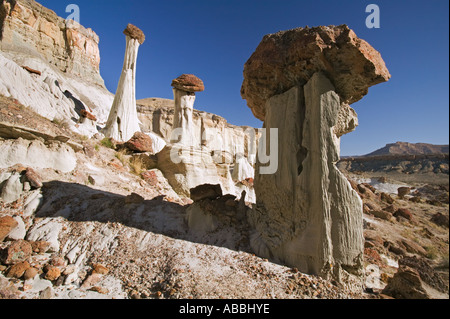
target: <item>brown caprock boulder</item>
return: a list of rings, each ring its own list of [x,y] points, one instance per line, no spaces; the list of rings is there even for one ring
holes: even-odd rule
[[[311,28],[299,28],[266,35],[244,67],[244,80],[241,91],[241,96],[246,100],[256,118],[264,121],[265,115],[265,103],[268,98],[285,92],[295,86],[304,86],[315,72],[323,72],[331,82],[340,98],[342,103],[351,104],[363,98],[368,92],[369,87],[389,80],[391,76],[380,54],[364,40],[358,38],[354,32],[346,25],[339,26],[322,26]]]

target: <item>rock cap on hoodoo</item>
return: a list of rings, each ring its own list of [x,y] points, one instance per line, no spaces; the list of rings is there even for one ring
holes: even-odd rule
[[[186,92],[193,92],[191,93],[204,91],[205,89],[203,81],[194,75],[190,74],[184,74],[179,77],[173,80],[171,85],[175,88]]]
[[[135,26],[131,24],[128,24],[126,29],[125,29],[123,33],[128,36],[129,36],[133,39],[136,39],[142,45],[145,41],[145,35],[142,30]]]
[[[265,104],[268,99],[276,95],[284,93],[293,87],[305,85],[315,73],[321,71],[330,79],[343,103],[351,104],[363,98],[368,92],[369,87],[389,80],[391,76],[379,52],[355,34],[346,24],[338,26],[326,26],[299,28],[266,35],[244,67],[244,79],[241,94],[256,117],[264,121],[265,116]]]

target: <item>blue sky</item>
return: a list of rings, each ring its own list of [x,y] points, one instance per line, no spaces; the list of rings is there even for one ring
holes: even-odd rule
[[[101,73],[109,90],[115,93],[122,66],[125,47],[125,38],[122,32],[129,22],[141,28],[148,37],[139,52],[137,70],[137,98],[155,97],[172,98],[171,80],[184,73],[193,73],[205,81],[206,91],[197,94],[195,108],[220,115],[233,124],[261,127],[262,123],[255,118],[240,95],[244,64],[254,51],[264,35],[297,27],[346,24],[381,53],[393,78],[388,82],[372,87],[365,98],[352,105],[359,115],[360,125],[356,131],[343,137],[341,151],[343,155],[363,155],[395,141],[449,144],[449,0],[410,1],[398,0],[314,0],[173,0],[155,1],[133,0],[129,1],[103,0],[37,0],[63,17],[67,17],[66,6],[72,3],[79,5],[81,24],[94,30],[100,37]],[[379,29],[368,29],[364,23],[369,14],[365,12],[366,6],[371,3],[379,5],[381,16],[381,25]]]

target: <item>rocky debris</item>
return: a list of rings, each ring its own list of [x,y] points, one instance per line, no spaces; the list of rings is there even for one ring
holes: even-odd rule
[[[33,169],[29,167],[26,169],[25,176],[26,180],[30,183],[31,187],[35,188],[36,189],[43,187],[42,179],[40,175]]]
[[[12,244],[3,251],[3,257],[2,255],[3,264],[8,265],[13,265],[28,260],[32,253],[32,249],[31,245],[28,241],[22,240],[13,241]]]
[[[414,221],[413,215],[410,210],[409,210],[405,208],[400,208],[392,215],[395,217],[400,218],[404,218],[409,221]]]
[[[368,88],[379,83],[386,82],[391,77],[380,54],[365,41],[358,38],[354,32],[345,25],[339,26],[323,26],[311,28],[299,28],[267,35],[263,39],[244,67],[244,80],[241,91],[241,96],[246,100],[256,118],[264,120],[266,112],[265,107],[267,100],[273,96],[281,94],[296,86],[303,86],[310,80],[314,73],[323,72],[331,82],[340,98],[341,102],[351,104],[359,100],[368,93]]]
[[[31,267],[28,261],[24,261],[22,262],[16,263],[12,266],[11,266],[6,274],[6,277],[9,278],[14,278],[19,279],[24,275],[27,270],[31,268]]]
[[[375,217],[385,220],[389,221],[393,217],[392,213],[382,210],[372,210],[368,212]]]
[[[397,299],[430,299],[430,297],[426,290],[423,286],[423,283],[418,272],[412,268],[402,265],[398,271],[390,281],[382,293],[393,297]]]
[[[222,189],[220,185],[203,184],[191,189],[190,192],[190,198],[195,202],[200,201],[205,199],[209,199],[213,200],[218,198],[222,196]]]
[[[86,118],[92,121],[97,121],[97,117],[90,112],[84,109],[83,109],[80,111],[81,115],[82,118]]]
[[[419,191],[414,195],[420,195],[419,193],[427,193],[430,195],[426,189],[432,185],[423,186],[423,183],[434,184],[448,184],[449,166],[449,154],[420,154],[418,155],[382,155],[372,156],[350,157],[344,158],[339,161],[337,165],[340,170],[352,174],[363,174],[369,177],[376,178],[389,176],[390,178],[406,184],[417,183],[422,184],[414,192]],[[443,190],[439,190],[441,193]]]
[[[14,202],[19,199],[23,191],[23,186],[20,180],[21,176],[21,175],[17,173],[13,173],[8,179],[3,186],[1,190],[0,198],[6,203],[10,203]]]
[[[182,91],[192,93],[204,91],[205,89],[203,81],[194,75],[192,74],[184,74],[179,77],[173,80],[171,85],[175,88]]]
[[[142,45],[145,41],[145,35],[142,30],[141,30],[137,27],[131,24],[128,24],[126,28],[123,32],[126,36],[128,36],[133,39],[135,39]]]
[[[13,217],[9,216],[2,216],[4,217],[0,217],[0,242],[4,242],[2,241],[9,235],[12,230],[18,226],[18,223]]]
[[[399,266],[406,266],[410,267],[414,269],[419,273],[421,280],[430,286],[439,291],[444,293],[448,293],[449,286],[448,279],[447,281],[437,272],[435,270],[425,258],[414,256],[409,257],[404,257],[399,260]]]
[[[431,217],[431,221],[440,226],[447,228],[449,228],[449,216],[444,215],[441,213],[436,213]]]
[[[382,191],[380,195],[381,200],[389,204],[393,204],[395,200],[392,197],[392,196],[387,193],[383,192]]]
[[[132,138],[135,133],[141,131],[137,114],[136,105],[136,89],[135,85],[136,73],[136,64],[139,46],[146,39],[141,30],[129,24],[124,32],[126,35],[126,49],[124,63],[121,75],[108,119],[103,132],[106,137],[112,138],[120,142],[125,142]]]
[[[411,188],[409,187],[402,187],[398,188],[398,197],[401,199],[403,199],[405,196],[410,194],[411,190]]]
[[[60,268],[53,266],[48,265],[45,269],[45,276],[44,278],[50,281],[55,281],[61,276],[61,272]]]
[[[42,72],[31,68],[27,66],[22,66],[22,68],[29,72],[29,73],[34,74],[41,76]]]
[[[153,146],[152,139],[146,134],[140,132],[136,132],[131,139],[127,141],[124,145],[126,148],[134,152],[141,152],[139,153],[149,152],[153,153]]]

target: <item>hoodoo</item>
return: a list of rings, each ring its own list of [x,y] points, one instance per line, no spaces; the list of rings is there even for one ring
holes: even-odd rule
[[[196,98],[195,92],[200,92],[205,90],[203,81],[194,75],[190,74],[183,74],[172,82],[175,104],[175,112],[173,128],[176,129],[180,129],[179,136],[171,142],[180,143],[186,146],[193,146],[200,139],[196,137],[193,122],[193,114],[195,98]]]
[[[139,46],[145,42],[145,34],[139,28],[129,23],[124,32],[126,36],[126,49],[123,67],[115,97],[104,132],[105,136],[112,138],[120,142],[127,142],[136,132],[140,131],[139,122],[136,107],[136,95],[135,91],[136,73],[136,64]]]
[[[364,244],[362,202],[345,177],[336,167],[340,154],[340,137],[354,130],[358,124],[356,112],[349,106],[367,94],[370,86],[389,80],[390,75],[379,53],[366,42],[360,39],[345,25],[337,26],[295,29],[265,36],[254,53],[245,65],[244,80],[241,93],[256,117],[264,121],[264,129],[278,128],[278,145],[279,165],[276,174],[264,175],[259,171],[263,164],[257,162],[256,174],[254,182],[257,203],[250,216],[250,221],[255,230],[251,240],[252,247],[257,254],[282,262],[310,274],[320,275],[326,278],[333,277],[342,281],[356,275],[357,282],[363,271],[362,265]],[[270,150],[269,137],[265,146]]]

